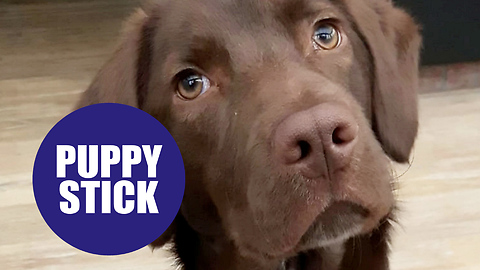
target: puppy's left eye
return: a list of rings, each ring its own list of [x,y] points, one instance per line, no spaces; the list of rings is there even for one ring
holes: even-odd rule
[[[341,41],[341,37],[339,31],[331,23],[325,22],[321,22],[317,24],[316,29],[314,33],[313,39],[316,45],[320,48],[324,50],[330,50],[334,49],[339,46],[339,45]]]

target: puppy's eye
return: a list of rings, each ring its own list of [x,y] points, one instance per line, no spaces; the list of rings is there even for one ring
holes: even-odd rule
[[[178,79],[177,87],[176,91],[182,98],[190,100],[196,98],[207,91],[210,87],[210,81],[207,77],[202,75],[198,73],[193,70],[188,69],[181,72],[177,75]]]
[[[319,22],[321,23],[317,24],[315,32],[313,37],[314,43],[322,49],[326,50],[330,50],[334,49],[339,46],[339,45],[341,41],[341,37],[339,32],[332,24],[325,22]]]

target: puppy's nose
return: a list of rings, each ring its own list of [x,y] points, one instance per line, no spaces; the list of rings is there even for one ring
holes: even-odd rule
[[[358,126],[352,114],[345,108],[340,105],[334,104],[321,104],[306,110],[298,112],[288,117],[281,122],[277,128],[274,135],[274,154],[279,161],[287,166],[291,166],[294,170],[299,172],[306,177],[313,178],[324,176],[328,173],[333,173],[349,164],[357,142]]]

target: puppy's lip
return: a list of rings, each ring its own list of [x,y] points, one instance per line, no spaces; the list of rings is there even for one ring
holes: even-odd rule
[[[325,208],[325,210],[320,213],[303,235],[294,249],[297,252],[318,248],[342,241],[361,233],[365,222],[370,215],[370,211],[361,205],[347,201],[335,201]]]

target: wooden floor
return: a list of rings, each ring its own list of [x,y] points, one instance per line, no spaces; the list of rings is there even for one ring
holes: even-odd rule
[[[49,229],[37,210],[32,191],[31,176],[34,157],[41,141],[52,126],[69,112],[79,93],[86,88],[92,77],[111,52],[122,20],[132,9],[136,2],[123,0],[61,0],[37,1],[5,0],[0,2],[0,269],[174,269],[162,250],[153,252],[147,248],[122,256],[106,257],[87,254],[70,247],[60,239]],[[400,217],[402,226],[397,227],[393,245],[392,270],[480,270],[480,89],[468,89],[460,91],[423,95],[420,100],[421,116],[421,131],[416,145],[413,165],[401,178],[401,188],[399,192],[402,210]],[[401,174],[408,168],[398,165],[397,173]]]

